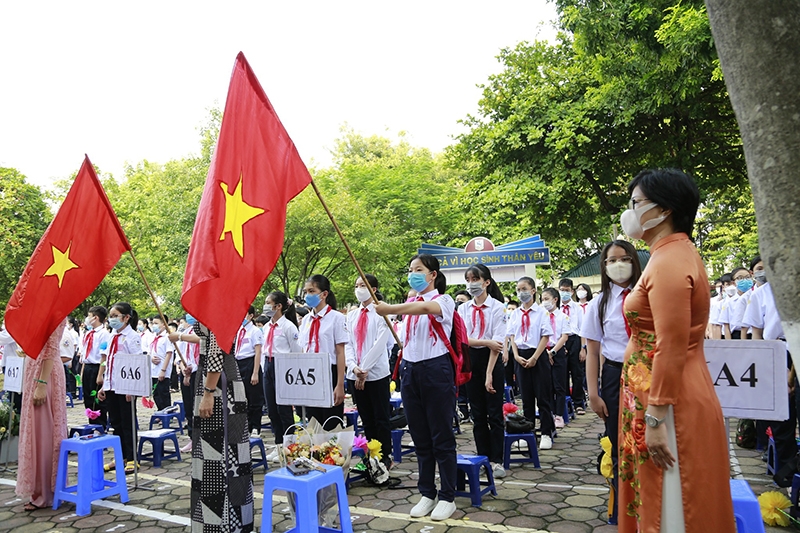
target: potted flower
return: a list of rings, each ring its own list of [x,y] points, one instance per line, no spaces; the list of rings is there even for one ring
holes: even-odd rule
[[[0,404],[0,463],[13,462],[17,462],[18,456],[19,424],[20,418],[18,412],[13,411],[13,421],[10,422],[12,410],[12,405],[6,401]]]

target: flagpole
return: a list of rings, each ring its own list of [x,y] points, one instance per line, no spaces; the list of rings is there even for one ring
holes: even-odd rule
[[[156,308],[160,318],[163,323],[166,330],[168,331],[168,322],[161,309],[149,284],[131,248],[127,250],[131,256],[149,294]],[[173,344],[174,347],[182,363],[186,366],[188,366],[187,362],[177,345]]]
[[[361,267],[354,254],[349,246],[332,213],[328,207],[312,176],[310,183],[323,207],[330,219],[336,231],[358,272],[361,278],[364,282],[370,293],[373,302],[378,302],[377,297],[373,288],[366,278],[366,276]],[[384,320],[393,336],[398,347],[402,347],[402,343],[397,334],[394,328],[390,322],[388,316],[383,316]]]

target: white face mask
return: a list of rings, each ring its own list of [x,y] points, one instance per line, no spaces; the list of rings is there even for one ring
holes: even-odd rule
[[[631,279],[632,275],[632,263],[623,263],[618,261],[618,262],[606,266],[606,272],[611,280],[617,283],[622,284]]]
[[[355,290],[355,295],[358,301],[362,303],[368,301],[371,297],[370,290],[366,287],[356,287]]]
[[[553,310],[556,307],[554,302],[550,300],[543,300],[541,304],[543,308],[549,312]]]
[[[737,289],[735,285],[731,285],[726,287],[725,288],[725,293],[726,293],[728,297],[732,297],[737,294]]]
[[[533,295],[531,291],[521,291],[516,293],[519,300],[523,303],[525,303],[530,302],[533,297]]]
[[[641,220],[642,214],[657,206],[654,202],[648,204],[634,210],[626,209],[622,214],[620,218],[620,223],[625,234],[634,239],[642,239],[645,231],[654,228],[666,219],[666,215],[663,214],[659,217],[647,221],[642,225]]]
[[[577,290],[576,293],[576,297],[577,295],[578,299],[585,299],[587,296],[587,291],[583,290]]]
[[[483,282],[477,281],[479,282],[468,282],[466,285],[467,292],[474,298],[480,296],[484,291],[483,286]]]

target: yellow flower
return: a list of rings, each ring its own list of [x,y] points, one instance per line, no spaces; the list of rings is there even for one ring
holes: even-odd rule
[[[4,427],[0,427],[0,434],[4,434],[6,432],[6,428]]]
[[[612,452],[612,447],[610,439],[606,436],[601,439],[600,443],[604,453],[601,462],[600,470],[602,475],[606,478],[613,479],[613,461],[611,456]]]
[[[782,493],[775,491],[762,493],[758,498],[763,520],[767,525],[774,526],[776,525],[785,527],[790,524],[789,516],[780,511],[788,509],[791,505],[790,500]]]
[[[369,456],[372,458],[377,458],[378,460],[382,459],[382,453],[381,451],[382,445],[379,441],[375,439],[371,439],[368,443]]]
[[[644,392],[649,391],[651,382],[651,372],[642,362],[638,362],[634,365],[628,366],[627,373],[628,382],[630,390],[634,392]]]

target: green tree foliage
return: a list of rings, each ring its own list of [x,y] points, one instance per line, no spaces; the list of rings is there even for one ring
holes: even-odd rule
[[[489,78],[479,104],[479,114],[464,120],[469,129],[448,152],[451,164],[466,171],[467,184],[457,198],[461,207],[478,208],[488,216],[462,220],[459,229],[510,239],[539,233],[551,246],[555,265],[562,272],[609,240],[627,199],[626,183],[642,168],[671,166],[684,169],[696,178],[704,199],[717,202],[746,193],[746,174],[738,130],[716,59],[703,3],[699,1],[602,2],[559,0],[561,32],[557,43],[522,43],[499,54],[504,71]],[[717,241],[705,240],[710,247]]]
[[[4,312],[9,299],[30,257],[52,218],[52,214],[39,187],[28,183],[25,176],[14,168],[0,168],[0,312]]]

